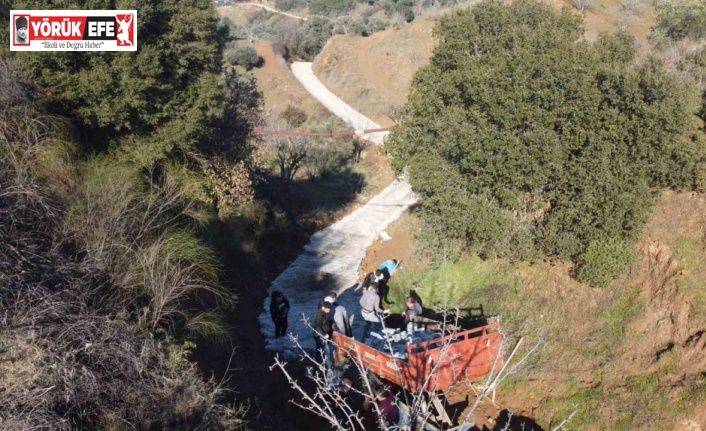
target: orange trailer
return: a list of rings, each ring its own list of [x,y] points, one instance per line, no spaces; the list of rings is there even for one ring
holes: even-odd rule
[[[406,351],[408,360],[394,358],[390,353],[377,350],[363,343],[339,333],[334,333],[334,342],[337,347],[334,359],[338,366],[348,357],[359,357],[370,371],[392,383],[411,391],[438,391],[447,389],[455,383],[466,381],[474,381],[490,373],[495,363],[496,371],[504,364],[501,348],[502,335],[499,330],[499,321],[485,326],[448,335],[430,340],[408,345]]]

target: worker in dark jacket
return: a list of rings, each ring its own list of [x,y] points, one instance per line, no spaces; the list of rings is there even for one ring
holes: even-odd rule
[[[353,336],[350,323],[345,307],[336,302],[337,296],[337,292],[330,292],[328,296],[324,300],[332,303],[332,306],[328,316],[331,327],[331,335],[333,338],[333,331],[337,331],[349,337]]]
[[[329,323],[328,315],[331,309],[332,305],[329,301],[324,301],[317,312],[314,319],[313,330],[314,339],[316,344],[316,349],[314,359],[319,363],[324,362],[327,369],[331,370],[333,366],[330,342],[331,327]]]
[[[376,385],[374,392],[376,396],[376,402],[379,413],[378,419],[378,423],[381,430],[385,430],[391,427],[395,427],[399,421],[399,410],[389,391],[385,390],[381,385]]]
[[[286,332],[288,325],[288,315],[290,308],[289,302],[280,291],[274,291],[271,296],[270,309],[270,314],[275,326],[275,338],[284,337],[286,336]]]
[[[414,322],[417,316],[421,317],[423,310],[421,305],[415,298],[410,296],[406,300],[406,310],[402,313],[405,318],[405,324],[406,330],[408,334],[412,335],[414,331]]]
[[[365,276],[361,285],[364,293],[373,283],[378,283],[384,279],[384,275],[381,269],[377,269],[373,272],[370,272]]]

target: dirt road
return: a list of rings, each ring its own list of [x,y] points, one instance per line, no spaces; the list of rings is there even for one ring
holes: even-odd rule
[[[276,9],[262,4],[250,2],[247,2],[242,4],[261,8],[271,12],[277,13],[286,16],[304,21],[308,21],[308,18],[295,15],[285,12]]]
[[[349,315],[356,315],[353,326],[354,335],[359,337],[362,330],[358,301],[362,292],[353,290],[358,279],[358,269],[367,249],[376,239],[378,234],[418,201],[407,181],[396,180],[376,196],[344,218],[312,236],[303,253],[275,279],[269,291],[281,290],[289,300],[291,306],[288,332],[295,333],[304,348],[313,350],[314,342],[310,330],[302,320],[303,315],[313,320],[317,305],[329,291],[336,291],[339,295],[338,302],[348,310]],[[292,66],[292,71],[306,89],[325,106],[357,130],[379,127],[369,119],[353,109],[329,91],[313,74],[310,63],[295,62]],[[277,340],[273,338],[274,326],[269,315],[269,299],[266,299],[259,321],[266,340],[267,348],[273,350],[292,351],[293,347],[288,340]],[[380,146],[387,132],[377,132],[366,137]]]
[[[304,62],[294,62],[291,66],[292,72],[304,87],[308,91],[323,105],[330,111],[350,125],[356,130],[361,130],[381,128],[381,126],[351,107],[326,88],[315,75],[312,68],[312,63]],[[382,145],[384,137],[390,132],[377,132],[362,136],[378,145]]]

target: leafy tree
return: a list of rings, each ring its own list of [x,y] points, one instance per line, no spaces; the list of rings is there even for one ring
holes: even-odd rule
[[[312,15],[333,16],[339,16],[350,10],[354,7],[355,3],[353,0],[311,0],[309,4],[309,10]]]
[[[658,33],[662,33],[672,40],[680,40],[688,38],[696,40],[706,38],[706,0],[702,0],[692,3],[677,4],[669,2],[658,8],[657,23],[655,29]]]
[[[333,23],[328,19],[321,17],[312,17],[312,19],[307,22],[306,29],[307,34],[304,39],[304,53],[308,58],[313,59],[321,50],[333,33]]]
[[[656,186],[692,187],[705,153],[693,131],[696,102],[692,87],[666,72],[655,58],[635,66],[635,43],[625,33],[605,37],[593,45],[581,40],[583,29],[580,17],[535,2],[520,1],[508,6],[487,0],[476,7],[444,16],[433,32],[440,41],[428,66],[416,72],[409,100],[403,110],[400,126],[390,136],[385,146],[398,172],[408,167],[411,185],[424,199],[423,218],[445,237],[488,253],[517,255],[518,250],[540,250],[549,255],[577,259],[591,242],[607,237],[628,241],[634,238],[648,215]]]
[[[260,62],[260,58],[255,48],[251,45],[237,45],[226,52],[226,58],[229,63],[233,65],[239,65],[249,70],[256,66]]]
[[[275,0],[274,4],[277,9],[284,11],[292,10],[294,9],[303,8],[307,6],[307,0]]]
[[[307,121],[307,115],[305,111],[293,105],[288,105],[286,109],[282,112],[281,116],[291,127],[295,128],[300,126]]]
[[[209,138],[210,125],[222,115],[229,102],[230,93],[222,77],[223,45],[229,37],[227,25],[220,25],[212,2],[208,0],[150,2],[95,0],[24,1],[16,2],[15,8],[45,9],[136,9],[138,13],[138,51],[134,53],[108,52],[72,52],[59,54],[50,52],[22,53],[28,76],[47,97],[53,110],[75,119],[85,131],[86,141],[99,148],[111,145],[122,148],[129,157],[147,165],[177,148],[188,149]],[[7,40],[7,28],[0,30]]]
[[[273,141],[272,146],[274,150],[274,160],[280,172],[280,178],[287,183],[291,183],[299,170],[307,160],[311,152],[313,144],[312,140],[306,137],[298,136],[284,136],[282,137],[276,137]]]

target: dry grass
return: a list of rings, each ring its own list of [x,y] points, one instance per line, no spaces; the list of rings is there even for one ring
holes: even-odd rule
[[[168,204],[178,197],[163,187],[160,194],[130,194],[135,181],[111,185],[104,183],[90,193],[62,194],[66,187],[75,187],[74,178],[63,178],[68,184],[57,186],[45,180],[48,165],[57,168],[58,158],[46,152],[58,139],[56,121],[35,114],[10,66],[0,61],[0,82],[11,83],[14,96],[3,99],[0,109],[0,401],[0,429],[11,431],[34,429],[61,430],[88,429],[129,430],[153,429],[208,430],[243,429],[243,408],[218,404],[224,393],[220,382],[205,381],[187,357],[192,344],[179,346],[162,333],[161,341],[146,325],[140,325],[137,307],[121,308],[121,303],[111,300],[111,281],[144,268],[130,268],[130,247],[148,246],[160,252],[142,281],[155,291],[150,297],[151,319],[165,326],[174,319],[168,313],[186,313],[186,308],[172,288],[202,289],[216,277],[201,273],[210,266],[202,261],[210,258],[203,248],[182,249],[189,241],[170,243],[179,237],[159,235],[175,222],[167,216],[180,214]],[[65,207],[72,204],[85,210],[94,218],[77,226],[90,230],[80,233],[66,228]],[[203,314],[188,322],[200,329],[213,325],[212,318]],[[62,232],[73,232],[74,244],[62,242]],[[105,272],[108,267],[123,269],[123,274]],[[129,178],[105,176],[117,181]],[[71,166],[57,171],[72,172]],[[100,206],[114,203],[114,209]],[[86,248],[73,248],[78,242]]]
[[[31,289],[9,302],[0,333],[0,402],[3,406],[0,416],[0,427],[8,431],[32,429],[70,430],[75,429],[149,429],[162,426],[177,430],[214,429],[241,429],[244,424],[240,419],[242,412],[237,408],[217,404],[224,391],[216,381],[204,381],[188,358],[188,349],[161,342],[139,333],[127,322],[99,315],[87,304],[91,299],[83,286],[75,284],[57,294]]]
[[[237,26],[242,27],[246,25],[252,18],[262,13],[262,9],[257,7],[243,4],[235,4],[237,5],[224,6],[217,8],[219,15],[230,18]]]
[[[196,312],[188,310],[187,304],[203,294],[213,297],[223,304],[229,304],[228,296],[218,282],[219,265],[214,253],[189,231],[191,207],[196,205],[172,177],[166,176],[146,189],[137,170],[108,158],[93,160],[86,165],[81,183],[77,189],[64,222],[63,238],[86,252],[85,264],[107,272],[115,289],[112,297],[126,308],[144,308],[143,322],[154,331],[162,325],[178,332]],[[213,334],[225,334],[222,329]]]
[[[317,76],[331,91],[353,107],[380,124],[388,126],[394,124],[389,116],[391,109],[402,105],[406,101],[414,71],[428,62],[436,42],[430,37],[435,20],[432,15],[426,15],[403,27],[399,30],[391,29],[376,33],[368,37],[338,35],[331,38],[314,62],[314,70]]]

